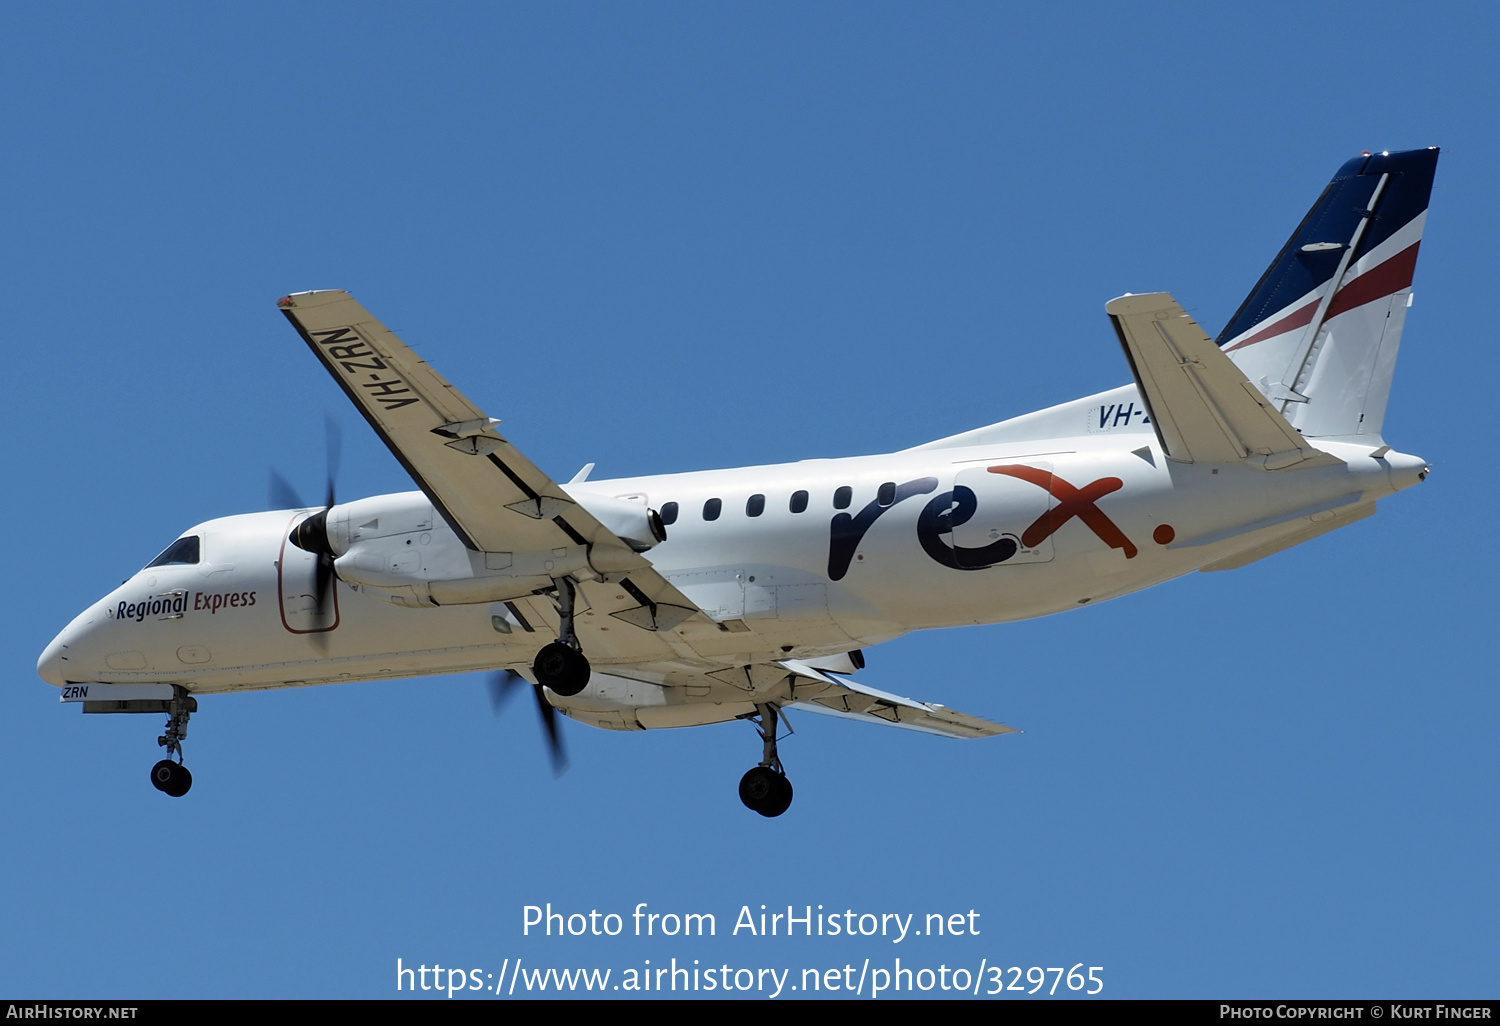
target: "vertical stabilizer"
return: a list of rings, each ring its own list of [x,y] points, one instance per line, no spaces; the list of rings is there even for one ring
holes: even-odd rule
[[[1435,170],[1439,149],[1361,155],[1343,165],[1217,340],[1239,368],[1303,435],[1310,437],[1365,435],[1378,444]]]

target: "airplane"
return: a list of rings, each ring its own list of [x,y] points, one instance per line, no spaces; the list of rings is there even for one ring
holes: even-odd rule
[[[761,758],[738,785],[743,805],[767,818],[784,814],[794,795],[778,750],[789,708],[964,739],[1005,734],[1013,728],[864,684],[864,650],[916,630],[1034,618],[1125,595],[1188,573],[1238,568],[1372,515],[1378,501],[1427,478],[1425,461],[1393,450],[1381,432],[1439,151],[1365,153],[1345,162],[1216,340],[1167,293],[1125,294],[1104,306],[1133,377],[1131,384],[893,453],[670,475],[591,481],[592,463],[563,484],[530,463],[490,418],[342,290],[291,293],[276,306],[412,478],[418,490],[337,503],[331,477],[326,502],[199,523],[65,627],[39,656],[38,674],[86,713],[166,713],[152,784],[174,798],[192,786],[181,748],[199,695],[484,670],[531,686],[556,750],[555,711],[605,730],[642,730],[748,720],[760,736]]]

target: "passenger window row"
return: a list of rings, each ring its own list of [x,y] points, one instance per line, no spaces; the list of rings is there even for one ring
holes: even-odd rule
[[[755,493],[746,500],[745,515],[751,519],[761,516],[766,509],[766,496],[762,493]],[[702,511],[703,520],[709,522],[717,521],[723,513],[723,500],[717,496],[705,501]],[[804,513],[809,507],[809,491],[797,490],[791,494],[788,504],[789,511],[794,514]],[[833,507],[843,511],[851,506],[853,499],[853,489],[849,486],[841,486],[833,492]],[[895,482],[885,482],[877,489],[877,500],[880,506],[891,506],[895,502],[896,488]],[[671,501],[662,505],[659,514],[664,525],[673,525],[680,515],[679,502]]]

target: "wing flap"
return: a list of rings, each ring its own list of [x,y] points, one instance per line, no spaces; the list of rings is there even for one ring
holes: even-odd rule
[[[1339,460],[1315,448],[1285,419],[1168,293],[1121,296],[1105,304],[1167,457],[1179,462],[1228,464],[1249,461],[1270,471],[1295,466],[1334,465]]]

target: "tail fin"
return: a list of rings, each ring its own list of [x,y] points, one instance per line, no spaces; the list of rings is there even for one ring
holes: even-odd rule
[[[1439,151],[1431,149],[1358,156],[1341,167],[1216,342],[1304,436],[1365,436],[1378,444]]]

